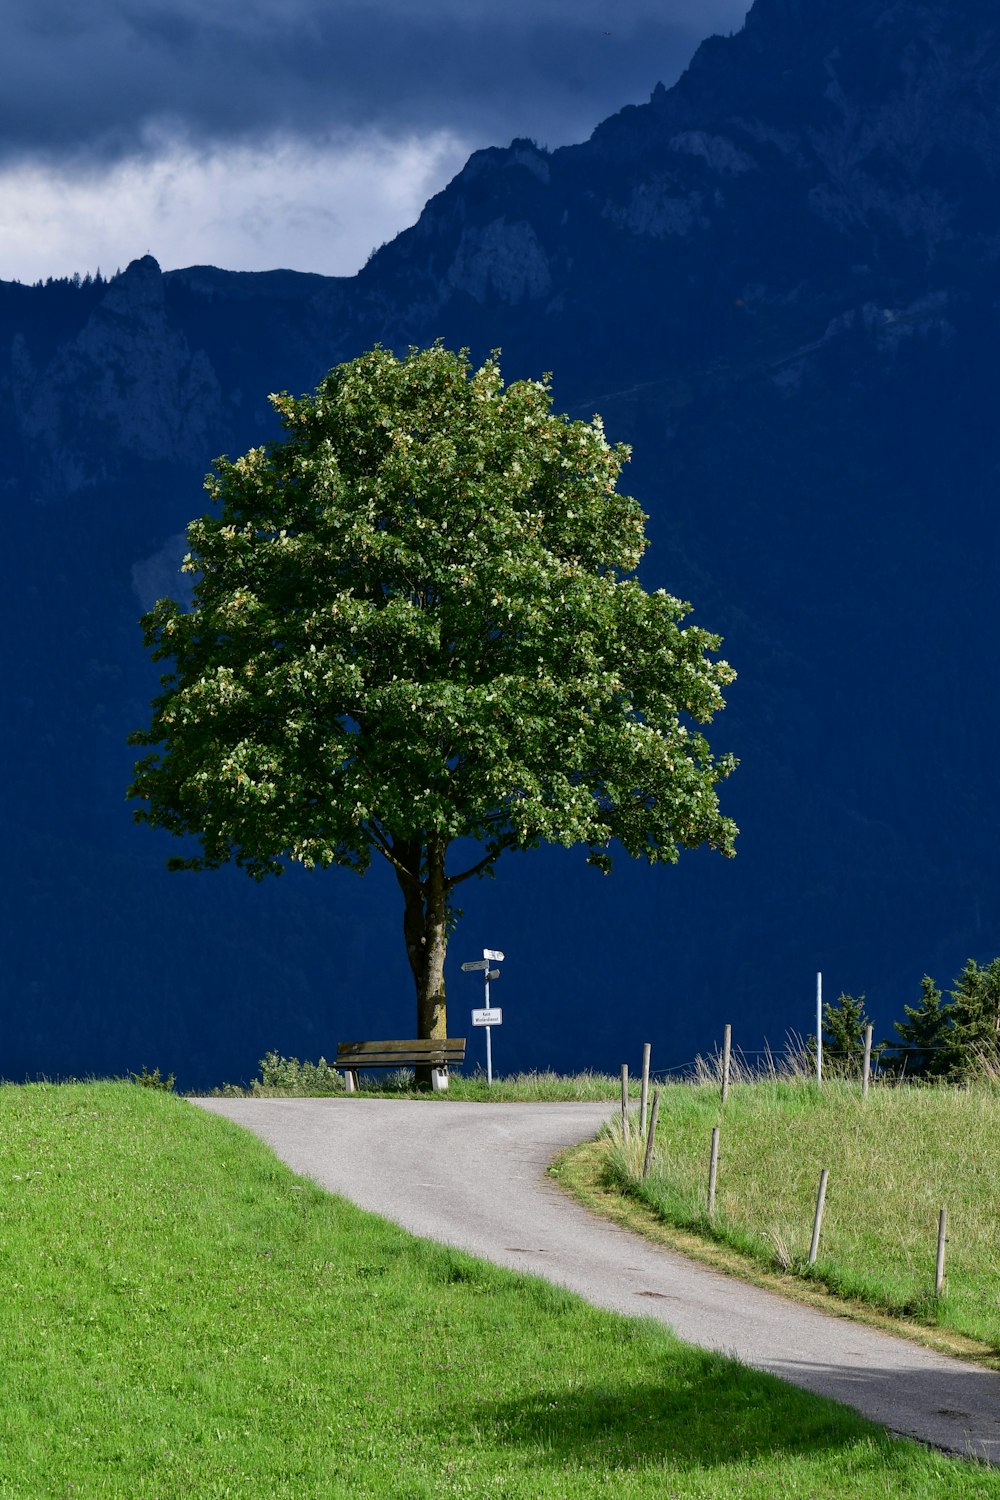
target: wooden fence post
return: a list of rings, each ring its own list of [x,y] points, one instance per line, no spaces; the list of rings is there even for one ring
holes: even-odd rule
[[[716,1189],[719,1139],[720,1131],[717,1125],[712,1131],[708,1190],[708,1217],[714,1216]]]
[[[822,1169],[817,1199],[808,1263],[811,1267],[815,1263],[817,1256],[826,1195],[828,1175],[828,1169]]]
[[[661,1092],[661,1087],[657,1086],[654,1091],[651,1115],[647,1136],[643,1169],[643,1178],[648,1177],[650,1171],[655,1134],[657,1126]]]
[[[727,1101],[730,1083],[731,1051],[731,1025],[727,1023],[724,1028],[721,1100],[723,1106]]]
[[[622,1063],[621,1068],[621,1106],[623,1142],[627,1144],[629,1140],[628,1101],[628,1081],[629,1073],[627,1063]]]
[[[647,1134],[647,1114],[649,1087],[651,1043],[644,1043],[643,1053],[640,1108],[640,1127],[642,1138],[645,1139]]]
[[[936,1296],[940,1298],[944,1293],[945,1285],[945,1250],[947,1238],[947,1207],[941,1207],[939,1215],[935,1284]]]
[[[865,1042],[862,1089],[862,1096],[867,1097],[869,1090],[871,1066],[871,1059],[873,1028],[870,1024],[866,1027],[865,1036]]]

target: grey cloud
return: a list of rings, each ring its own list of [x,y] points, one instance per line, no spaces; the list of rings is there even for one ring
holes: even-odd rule
[[[701,36],[740,27],[748,0],[547,0],[541,14],[536,0],[510,0],[502,7],[476,7],[467,0],[378,0],[335,6],[327,0],[170,0],[96,0],[86,8],[66,0],[8,0],[0,65],[0,159],[101,164],[158,149],[167,135],[207,149],[230,142],[254,143],[286,135],[319,141],[355,128],[374,128],[391,135],[442,128],[478,142],[504,143],[513,135],[530,135],[551,146],[584,138],[599,120],[628,102],[646,98],[657,81],[673,82]]]

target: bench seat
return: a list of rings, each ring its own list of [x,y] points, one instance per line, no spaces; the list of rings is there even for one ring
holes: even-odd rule
[[[358,1088],[358,1069],[379,1068],[396,1069],[406,1067],[429,1066],[432,1070],[432,1088],[438,1092],[448,1088],[448,1066],[464,1063],[466,1039],[447,1038],[419,1040],[383,1040],[342,1042],[338,1044],[335,1067],[344,1072],[346,1092],[355,1092]]]

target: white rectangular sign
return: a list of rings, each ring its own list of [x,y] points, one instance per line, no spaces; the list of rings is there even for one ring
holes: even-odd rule
[[[498,950],[483,949],[483,956],[485,960],[500,962],[504,961],[504,953]]]
[[[477,1026],[498,1026],[502,1024],[502,1008],[481,1008],[472,1010],[472,1025]]]

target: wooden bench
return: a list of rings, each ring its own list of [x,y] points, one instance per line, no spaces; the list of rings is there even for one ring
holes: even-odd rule
[[[358,1069],[376,1068],[431,1067],[431,1082],[433,1091],[445,1091],[448,1086],[448,1067],[452,1064],[458,1065],[464,1062],[466,1039],[447,1038],[427,1040],[394,1040],[343,1042],[338,1044],[335,1067],[344,1072],[346,1093],[355,1092],[358,1088]]]

